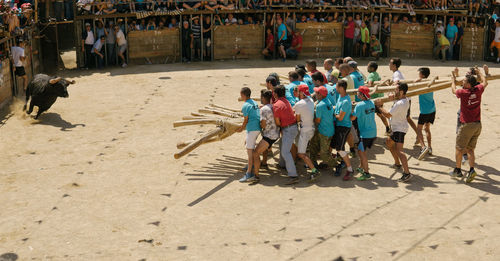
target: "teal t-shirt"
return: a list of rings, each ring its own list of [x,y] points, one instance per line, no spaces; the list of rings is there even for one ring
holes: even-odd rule
[[[314,87],[315,87],[311,77],[310,75],[306,74],[305,76],[304,74],[303,81],[308,85],[309,89],[309,93],[312,95],[314,92]]]
[[[285,97],[289,102],[291,104],[292,108],[298,100],[297,97],[294,96],[294,88],[299,85],[300,85],[300,81],[294,81],[289,84],[285,86],[286,90]]]
[[[350,74],[350,75],[353,80],[354,84],[354,88],[357,89],[362,86],[364,85],[364,78],[362,74],[358,71],[355,71]],[[355,97],[355,101],[361,101],[356,95]]]
[[[436,111],[435,103],[433,97],[433,92],[429,93],[419,95],[419,101],[420,113],[423,114],[427,114],[432,113]]]
[[[315,117],[321,119],[320,123],[318,125],[318,132],[323,135],[328,137],[332,137],[334,134],[334,117],[333,112],[334,112],[332,104],[327,100],[329,99],[323,99],[317,103]]]
[[[354,116],[356,116],[359,130],[361,138],[375,138],[377,134],[377,129],[375,119],[375,106],[372,100],[367,100],[358,102],[354,110]]]
[[[326,98],[327,98],[332,105],[336,104],[337,101],[340,95],[337,93],[336,88],[336,84],[332,86],[333,85],[326,84],[324,85],[328,91],[328,94]]]
[[[287,40],[287,31],[286,27],[282,22],[282,24],[278,26],[278,41],[281,37],[283,33],[284,34],[283,38],[280,40]]]
[[[336,120],[337,126],[349,127],[349,129],[352,125],[350,118],[351,113],[352,109],[351,98],[347,95],[343,97],[339,97],[335,108],[335,115],[339,115],[341,111],[345,112],[345,115],[342,121],[337,121]]]
[[[247,132],[254,131],[259,131],[261,130],[260,125],[260,110],[258,105],[254,100],[250,99],[247,99],[242,107],[242,112],[244,117],[248,117],[248,121],[246,127]]]

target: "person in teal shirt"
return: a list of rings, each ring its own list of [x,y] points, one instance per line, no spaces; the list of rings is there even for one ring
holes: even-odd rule
[[[367,153],[367,149],[371,148],[376,138],[377,133],[377,129],[375,119],[375,111],[376,111],[374,103],[370,99],[370,89],[365,86],[361,86],[358,90],[357,96],[360,100],[354,109],[354,114],[350,117],[352,121],[357,120],[359,133],[360,133],[360,141],[358,145],[358,152],[360,157],[360,161],[361,167],[356,170],[362,174],[357,180],[365,180],[371,177],[369,173]]]
[[[285,98],[286,96],[286,98],[289,102],[292,107],[293,107],[298,100],[297,99],[294,95],[294,90],[297,86],[301,84],[301,83],[299,80],[299,74],[295,71],[290,71],[289,74],[289,78],[290,84],[289,84],[285,86],[286,90]]]
[[[366,87],[375,87],[375,82],[381,80],[381,78],[377,71],[378,67],[378,64],[374,61],[372,61],[368,63],[368,68],[367,66],[368,73],[367,80],[365,84]],[[386,135],[389,136],[391,132],[390,126],[388,122],[388,120],[376,107],[376,113],[379,118],[380,118],[384,125],[386,130]],[[376,93],[370,96],[373,99],[381,97],[384,97],[384,93]]]
[[[248,158],[248,164],[247,171],[244,177],[239,180],[240,182],[255,181],[257,180],[255,176],[252,172],[253,160],[253,153],[256,145],[256,141],[261,129],[260,124],[260,110],[258,104],[251,98],[251,90],[247,87],[243,87],[240,92],[241,99],[246,101],[245,102],[242,107],[242,111],[244,119],[243,124],[235,131],[240,132],[246,129],[246,147]]]
[[[344,163],[347,168],[347,172],[343,178],[344,181],[350,180],[353,174],[353,170],[348,156],[348,153],[345,149],[345,144],[351,129],[352,124],[350,119],[352,108],[351,98],[346,93],[348,82],[342,79],[337,82],[336,88],[339,95],[335,108],[334,113],[336,119],[335,134],[332,140],[331,147],[336,149],[337,154],[343,159],[343,164],[337,167],[334,174],[336,176],[340,176],[342,171],[342,166]]]
[[[328,94],[326,98],[329,100],[332,105],[336,103],[339,97],[339,93],[338,95],[336,88],[336,84],[332,85],[327,84],[323,85],[325,86],[328,92]]]
[[[353,61],[349,61],[348,63],[349,67],[350,65],[351,71],[349,76],[353,79],[354,84],[354,88],[357,89],[362,86],[364,85],[364,78],[357,68],[357,62]],[[356,95],[355,100],[356,102],[360,101],[358,97]]]
[[[418,159],[420,160],[424,158],[427,153],[432,154],[431,137],[430,125],[434,123],[435,118],[436,110],[435,102],[433,96],[433,92],[419,95],[419,107],[420,111],[417,128],[417,142],[421,145],[421,150]],[[423,81],[423,79],[427,79],[430,74],[430,69],[426,67],[418,68],[419,78],[415,82]],[[425,129],[427,140],[427,147],[425,144],[422,130]]]

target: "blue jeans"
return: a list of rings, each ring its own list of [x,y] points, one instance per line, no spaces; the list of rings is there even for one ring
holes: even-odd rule
[[[280,154],[279,165],[281,166],[285,165],[288,173],[288,176],[293,177],[298,177],[297,172],[294,160],[291,151],[292,145],[295,139],[298,134],[298,130],[297,125],[294,125],[283,129],[282,130],[281,145],[280,149],[281,153]]]
[[[447,60],[451,60],[453,57],[453,49],[454,43],[453,45],[454,37],[450,38],[447,37],[447,38],[450,43],[449,49],[447,50],[446,54],[446,58]]]
[[[74,1],[72,0],[65,0],[64,3],[64,8],[65,18],[68,20],[73,20],[74,17],[73,12],[73,7]]]

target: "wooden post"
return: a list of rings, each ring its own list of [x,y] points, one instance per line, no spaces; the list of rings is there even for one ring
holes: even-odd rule
[[[204,61],[204,52],[205,48],[204,46],[203,29],[204,22],[203,18],[203,14],[201,12],[200,14],[199,20],[200,24],[200,38],[201,42],[200,44],[201,46],[200,51],[201,61]]]
[[[58,71],[60,68],[59,57],[60,59],[59,47],[58,30],[58,23],[56,22],[54,22],[55,30],[56,52],[56,67]]]
[[[128,22],[127,17],[125,17],[123,18],[124,22],[124,31],[125,37],[127,41],[127,48],[125,57],[127,65],[128,63],[129,65],[129,52],[128,35]]]
[[[179,28],[180,38],[179,36],[180,47],[179,49],[181,53],[181,63],[185,62],[183,60],[183,38],[182,40],[183,32],[183,17],[181,13],[179,16],[179,24],[180,30]]]
[[[211,61],[215,60],[214,59],[214,35],[215,21],[213,17],[213,14],[211,14],[211,45],[210,44],[211,52]]]

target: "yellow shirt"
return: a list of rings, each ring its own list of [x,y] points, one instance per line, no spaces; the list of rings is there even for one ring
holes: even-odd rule
[[[441,35],[442,36],[438,39],[438,43],[442,46],[444,45],[445,46],[450,46],[450,44],[449,40],[445,37]]]

